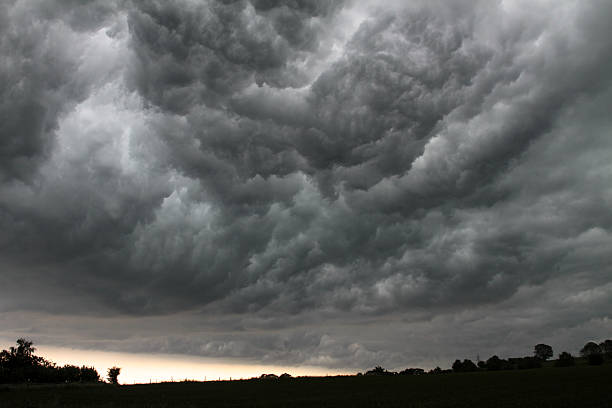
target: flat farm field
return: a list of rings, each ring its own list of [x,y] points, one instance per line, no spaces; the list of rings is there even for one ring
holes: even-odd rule
[[[297,378],[282,380],[259,380],[169,383],[114,386],[105,384],[87,385],[0,386],[0,407],[22,408],[55,407],[293,407],[469,407],[612,407],[612,363],[601,366],[579,366],[563,368],[548,367],[542,369],[412,376],[390,376],[386,377],[364,376]]]

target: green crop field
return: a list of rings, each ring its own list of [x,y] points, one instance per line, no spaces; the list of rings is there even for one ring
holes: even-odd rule
[[[0,407],[221,407],[603,407],[612,407],[612,363],[601,366],[584,366],[491,372],[458,373],[435,375],[409,376],[297,378],[284,380],[263,380],[167,383],[158,384],[114,386],[103,384],[96,385],[22,386],[0,386]]]

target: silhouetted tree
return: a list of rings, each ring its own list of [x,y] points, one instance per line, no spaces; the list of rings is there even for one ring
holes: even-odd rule
[[[534,348],[534,353],[535,357],[545,361],[553,356],[553,350],[551,346],[544,344],[537,344]]]
[[[36,349],[32,346],[33,343],[23,338],[19,338],[16,342],[18,347],[12,346],[7,350],[3,350],[0,354],[0,361],[7,365],[12,366],[26,367],[27,366],[35,366],[46,361],[41,357],[35,356],[34,353]]]
[[[57,368],[59,378],[60,382],[64,382],[73,383],[77,382],[84,383],[90,383],[99,382],[100,378],[98,372],[92,367],[88,367],[84,366],[80,367],[72,365],[65,365],[62,367]]]
[[[80,382],[92,383],[93,382],[98,382],[100,381],[100,377],[96,369],[93,367],[82,366],[80,370],[81,370],[80,377]]]
[[[507,360],[500,359],[497,355],[495,355],[491,357],[486,361],[486,366],[487,370],[494,371],[500,370],[511,369],[512,367]]]
[[[600,346],[596,343],[591,341],[591,342],[586,343],[580,351],[581,356],[586,357],[587,357],[592,354],[601,354],[601,350]]]
[[[60,375],[64,383],[65,382],[79,382],[80,376],[80,368],[76,366],[72,365],[66,365],[60,368],[59,369]]]
[[[376,366],[374,369],[369,371],[369,372],[379,374],[384,374],[388,371],[387,370],[380,366]]]
[[[280,378],[275,374],[263,374],[258,378],[266,380],[276,380]]]
[[[118,377],[120,373],[121,369],[121,368],[115,366],[113,367],[108,369],[107,375],[108,381],[112,384],[118,385]]]
[[[593,342],[589,342],[581,349],[580,354],[585,357],[590,365],[598,365],[602,364],[604,360],[601,348],[597,343]]]
[[[398,373],[400,375],[421,375],[425,373],[425,372],[423,369],[419,368],[408,368],[404,370],[403,370]]]
[[[0,359],[1,375],[0,382],[18,383],[21,382],[50,382],[54,381],[52,372],[48,372],[53,368],[53,365],[42,358],[34,355],[35,348],[32,346],[32,342],[22,338],[17,340],[17,347],[12,346],[7,350],[0,351]]]
[[[559,359],[555,362],[555,366],[562,367],[566,367],[575,365],[575,360],[573,356],[568,352],[563,352],[559,354]]]
[[[10,349],[11,354],[15,355],[20,356],[27,359],[34,359],[34,354],[33,354],[36,349],[32,347],[33,343],[32,341],[29,341],[23,338],[19,338],[16,342],[18,346],[16,347],[12,346]]]
[[[478,368],[475,363],[474,363],[469,359],[465,359],[463,362],[463,367],[464,371],[477,371],[478,369]]]
[[[489,370],[501,370],[502,368],[502,364],[500,358],[496,355],[495,355],[491,357],[486,361],[486,368]]]
[[[452,368],[454,372],[464,372],[477,371],[478,367],[472,361],[468,359],[464,359],[463,362],[459,360],[457,360],[453,363]]]
[[[32,382],[38,383],[83,382],[95,382],[99,381],[99,376],[96,370],[91,367],[80,367],[69,365],[58,367],[53,363],[41,357],[34,354],[36,349],[32,346],[32,342],[21,338],[17,340],[17,346],[0,352],[0,383],[9,383]]]
[[[599,344],[601,352],[603,353],[605,357],[609,359],[612,358],[612,340],[608,339]]]
[[[398,373],[389,371],[380,366],[376,366],[375,368],[366,372],[365,375],[370,375],[368,376],[377,375],[395,375]]]

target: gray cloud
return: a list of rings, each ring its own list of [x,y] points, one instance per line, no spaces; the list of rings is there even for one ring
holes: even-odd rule
[[[71,25],[87,24],[90,30],[95,30],[113,12],[113,2],[93,2],[69,10],[67,2],[58,1],[40,2],[10,1],[0,6],[2,13],[2,22],[0,30],[0,52],[4,62],[0,71],[0,93],[2,101],[0,112],[2,123],[0,130],[2,136],[0,148],[0,178],[7,179],[17,178],[25,181],[36,169],[39,162],[48,154],[53,142],[58,116],[71,108],[85,97],[92,85],[103,79],[93,65],[100,62],[78,38]],[[88,61],[80,64],[78,59],[84,56],[89,57]]]
[[[232,2],[206,1],[197,3],[186,1],[158,2],[135,2],[134,7],[129,13],[129,25],[136,57],[133,80],[142,94],[153,102],[170,111],[184,113],[201,102],[212,107],[222,108],[228,96],[255,82],[259,85],[267,84],[274,87],[296,87],[305,85],[309,75],[304,70],[308,64],[309,54],[317,52],[319,47],[318,35],[326,30],[324,23],[329,15],[341,7],[342,2],[321,0],[301,2],[236,1]]]
[[[496,344],[526,346],[554,332],[564,347],[575,347],[581,333],[609,329],[610,245],[609,128],[611,39],[607,26],[612,8],[605,2],[530,5],[541,12],[525,12],[518,2],[396,3],[383,11],[358,2],[178,1],[125,2],[13,1],[0,6],[1,95],[0,263],[3,267],[0,309],[12,335],[24,331],[13,323],[18,313],[52,312],[82,347],[191,354],[342,367],[405,363],[441,364],[457,353],[522,352]],[[83,314],[116,325],[118,340],[91,327],[76,335]],[[69,341],[63,334],[41,323],[30,330],[49,342]],[[170,315],[191,323],[174,337],[164,335],[173,324]],[[143,316],[156,324],[137,326],[132,319]],[[502,337],[511,328],[514,339]]]

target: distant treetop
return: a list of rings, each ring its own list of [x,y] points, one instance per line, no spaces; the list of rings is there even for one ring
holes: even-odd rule
[[[542,360],[546,360],[552,357],[553,355],[553,351],[552,347],[546,344],[537,344],[534,348],[534,356]]]

